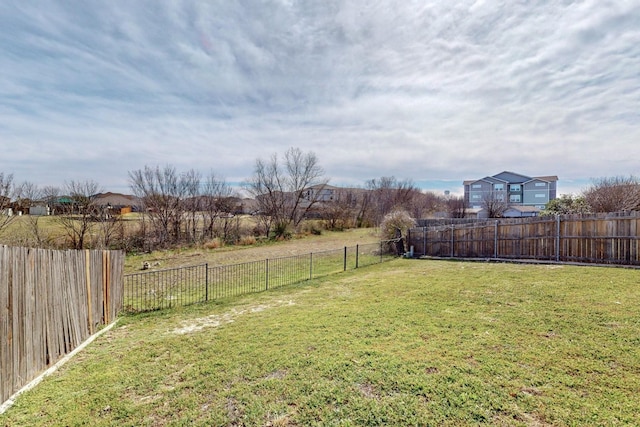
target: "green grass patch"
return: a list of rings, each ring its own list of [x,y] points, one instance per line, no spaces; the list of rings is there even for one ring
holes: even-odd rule
[[[608,268],[403,260],[398,260],[241,298],[122,318],[118,325],[33,390],[24,394],[0,420],[6,426],[39,425],[197,426],[256,425],[286,426],[327,425],[639,425],[638,400],[640,393],[640,276],[637,270]]]

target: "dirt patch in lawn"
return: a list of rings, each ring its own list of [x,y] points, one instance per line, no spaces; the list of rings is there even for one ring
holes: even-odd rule
[[[225,313],[206,316],[204,317],[181,322],[181,326],[173,330],[172,333],[180,335],[197,332],[207,328],[216,328],[228,323],[232,323],[238,317],[247,314],[259,312],[276,307],[291,306],[295,304],[292,300],[287,301],[277,301],[271,304],[262,304],[239,309],[233,309]]]

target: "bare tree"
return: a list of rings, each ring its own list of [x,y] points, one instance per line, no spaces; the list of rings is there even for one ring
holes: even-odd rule
[[[583,195],[587,203],[593,212],[614,212],[621,211],[640,210],[640,178],[632,176],[627,177],[619,176],[594,179],[591,187],[584,191]]]
[[[154,236],[152,238],[156,244],[167,243],[174,243],[179,241],[182,221],[183,203],[185,186],[180,184],[180,178],[174,167],[168,165],[161,169],[158,165],[154,168],[147,166],[142,170],[129,171],[130,185],[133,193],[141,200],[145,210],[144,220],[149,219]]]
[[[52,215],[56,214],[56,202],[60,196],[61,192],[60,188],[53,186],[44,186],[41,190],[42,200],[48,206],[50,210],[50,214]]]
[[[413,192],[408,208],[413,218],[425,218],[442,208],[443,202],[442,197],[431,191],[423,192],[416,189]]]
[[[419,191],[415,186],[411,180],[407,179],[400,181],[392,176],[368,180],[365,187],[372,193],[372,201],[374,201],[372,207],[373,219],[376,224],[380,224],[385,215],[396,209],[411,210],[413,199]]]
[[[488,218],[500,218],[505,213],[509,206],[505,199],[505,192],[495,191],[491,191],[484,193],[482,201],[482,207],[486,210]]]
[[[328,182],[314,152],[303,153],[299,148],[292,148],[286,150],[281,164],[276,153],[267,161],[257,158],[253,176],[246,182],[246,189],[257,201],[260,211],[260,216],[267,235],[273,233],[276,238],[285,236],[289,231],[290,227],[297,227],[308,212],[318,201],[322,195],[322,191]]]
[[[69,198],[60,204],[62,210],[62,214],[55,216],[56,220],[61,226],[70,240],[71,244],[74,249],[83,249],[87,244],[87,238],[90,234],[93,228],[95,218],[99,214],[94,203],[94,198],[97,193],[101,191],[99,185],[95,181],[88,180],[86,181],[71,181],[65,184],[65,191]]]
[[[184,199],[182,205],[183,216],[185,237],[189,242],[194,243],[199,240],[200,235],[199,230],[201,230],[200,222],[200,213],[203,208],[203,203],[200,189],[201,173],[192,169],[180,175],[179,184],[182,189]]]
[[[14,195],[14,191],[13,174],[5,174],[4,172],[0,172],[0,233],[16,218],[10,210],[12,203],[12,199]]]
[[[19,185],[16,194],[20,205],[29,211],[25,221],[23,222],[27,231],[27,235],[31,235],[28,244],[34,243],[37,247],[47,247],[50,242],[49,236],[44,235],[40,223],[41,216],[32,214],[32,209],[35,204],[44,201],[45,196],[43,190],[33,183],[26,181]]]
[[[234,210],[235,206],[235,199],[233,191],[223,178],[219,177],[212,170],[203,183],[202,194],[203,235],[210,238],[219,237],[229,243],[233,237],[231,231],[234,224],[230,217]]]
[[[465,201],[463,196],[455,197],[457,196],[452,196],[445,199],[446,210],[451,218],[464,218],[466,215],[466,206]]]
[[[332,200],[322,202],[319,210],[320,214],[326,225],[326,228],[332,230],[340,230],[355,226],[357,221],[356,217],[358,210],[358,192],[353,189],[340,189],[335,192]]]

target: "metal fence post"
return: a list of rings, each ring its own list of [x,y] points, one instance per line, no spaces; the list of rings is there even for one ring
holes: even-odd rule
[[[343,266],[343,271],[346,271],[347,267],[347,248],[345,245],[344,249]]]
[[[426,256],[427,254],[426,243],[427,245],[427,237],[426,226],[423,226],[423,255]]]
[[[266,285],[265,289],[268,290],[269,288],[269,259],[266,259],[265,262],[265,269],[266,275],[265,273],[266,279]]]
[[[205,266],[205,301],[208,301],[209,299],[209,279],[208,275],[209,271],[208,267],[208,263],[206,263]]]
[[[312,275],[313,273],[313,253],[310,253],[310,257],[309,274],[309,278],[310,280],[314,277]]]
[[[560,233],[561,229],[560,224],[560,215],[557,215],[556,218],[556,262],[560,262]]]
[[[455,254],[454,245],[454,231],[455,229],[453,223],[451,226],[451,258],[453,258]]]
[[[358,268],[359,258],[359,246],[357,243],[356,248],[356,255],[355,266],[356,270]]]

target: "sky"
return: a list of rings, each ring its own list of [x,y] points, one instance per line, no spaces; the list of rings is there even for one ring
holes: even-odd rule
[[[578,193],[599,177],[640,175],[640,0],[538,1],[479,1],[264,0],[240,1],[214,0],[93,0],[37,1],[7,0],[0,2],[0,172],[12,173],[15,181],[62,187],[70,181],[95,181],[106,191],[130,193],[129,172],[150,167],[171,165],[179,171],[196,170],[205,175],[213,172],[230,183],[241,183],[252,175],[255,162],[294,147],[316,154],[333,186],[362,186],[367,180],[390,175],[428,190],[462,193],[462,182],[509,171],[529,176],[557,175],[559,194]]]

